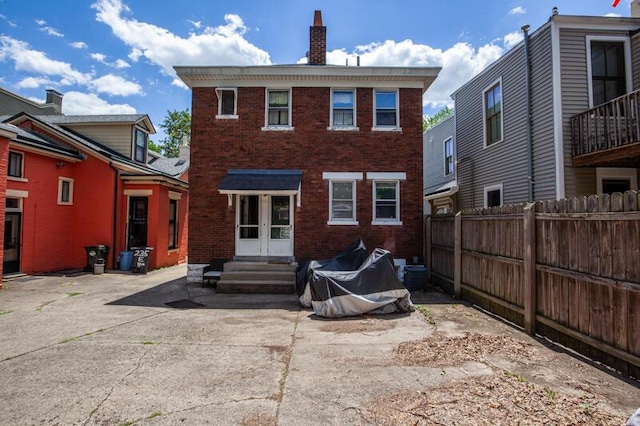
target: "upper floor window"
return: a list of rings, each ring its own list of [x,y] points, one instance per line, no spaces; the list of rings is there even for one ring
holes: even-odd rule
[[[502,183],[497,185],[490,186],[484,188],[484,200],[485,208],[500,206],[503,204],[503,187]]]
[[[332,91],[331,126],[335,128],[346,128],[344,127],[352,128],[356,126],[355,113],[355,90],[336,89]]]
[[[623,42],[603,41],[591,41],[591,74],[592,96],[592,105],[596,106],[607,102],[626,93],[626,82],[625,63],[624,46]]]
[[[272,127],[276,126],[285,127],[289,127],[290,125],[291,110],[290,103],[290,90],[273,90],[267,89],[267,127]]]
[[[12,177],[23,178],[23,154],[21,153],[11,151],[9,152],[8,167],[8,173],[7,171],[8,176]]]
[[[375,90],[374,95],[374,127],[395,129],[399,127],[398,92],[395,90]]]
[[[135,133],[134,159],[134,160],[139,162],[146,163],[147,147],[147,143],[148,135],[143,130],[135,128]]]
[[[238,118],[237,111],[237,88],[216,88],[216,92],[218,99],[218,112],[216,118]]]
[[[503,137],[502,100],[502,96],[501,81],[498,81],[489,88],[484,91],[484,107],[485,147],[500,141],[504,138]]]
[[[57,203],[61,205],[73,205],[73,189],[74,179],[63,177],[59,177],[58,194],[58,198]]]
[[[444,141],[444,171],[445,177],[454,173],[454,162],[453,141],[452,137]]]

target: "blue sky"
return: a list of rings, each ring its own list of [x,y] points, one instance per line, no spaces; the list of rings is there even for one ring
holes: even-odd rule
[[[187,1],[163,0],[64,0],[46,1],[24,0],[0,0],[0,86],[25,97],[42,102],[47,88],[64,93],[63,114],[147,113],[160,133],[151,138],[156,142],[164,137],[159,126],[169,110],[191,109],[191,93],[175,76],[172,65],[266,65],[304,62],[314,10],[321,10],[327,31],[328,63],[355,65],[357,56],[361,56],[361,65],[442,66],[441,74],[424,96],[424,113],[431,114],[451,103],[450,94],[519,41],[523,24],[529,24],[533,31],[549,19],[554,5],[563,15],[606,15],[629,16],[629,0],[623,0],[614,8],[611,0],[442,0],[305,0],[191,0]]]

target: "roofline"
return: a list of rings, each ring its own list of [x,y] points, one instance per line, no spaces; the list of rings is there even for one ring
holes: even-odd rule
[[[150,174],[146,175],[136,174],[126,174],[121,176],[121,180],[124,182],[128,182],[141,184],[146,183],[150,181],[154,183],[166,183],[172,186],[183,189],[189,189],[189,183],[185,181],[172,177],[162,174]]]
[[[75,155],[58,150],[54,149],[48,149],[44,147],[30,144],[20,140],[12,140],[9,145],[12,148],[18,149],[24,151],[45,155],[52,158],[61,159],[74,163],[82,161],[83,157],[80,155]]]
[[[268,66],[173,66],[176,73],[189,88],[200,87],[208,87],[231,84],[243,87],[263,85],[258,82],[282,82],[296,86],[313,86],[312,82],[329,81],[337,82],[341,81],[353,85],[353,82],[364,82],[377,86],[392,83],[402,83],[407,87],[421,87],[425,92],[438,75],[442,67],[373,67],[335,66],[283,65],[270,65]]]
[[[67,121],[63,123],[50,123],[62,126],[67,125],[81,126],[98,125],[110,125],[131,124],[136,125],[144,120],[147,123],[150,130],[149,134],[156,134],[157,132],[148,114],[140,114],[142,116],[136,120],[129,120],[116,122],[94,121]],[[88,117],[109,116],[109,114],[105,114],[103,115],[100,114],[96,115],[82,115],[77,117]],[[73,118],[73,115],[62,115],[66,118]],[[111,114],[114,115],[130,115],[128,114]]]
[[[428,201],[446,196],[450,196],[453,195],[459,191],[459,186],[456,185],[444,190],[433,192],[426,194],[425,194],[424,198]]]
[[[19,95],[0,87],[0,92],[1,92],[18,100],[21,102],[26,103],[34,107],[42,109],[54,109],[58,105],[51,103],[39,103],[31,100],[25,97]],[[55,115],[60,115],[59,113]]]

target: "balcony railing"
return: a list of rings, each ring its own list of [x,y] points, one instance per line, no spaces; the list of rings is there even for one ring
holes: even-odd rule
[[[573,148],[573,159],[574,165],[594,165],[601,162],[614,162],[629,157],[630,152],[629,148],[635,144],[640,145],[640,90],[614,99],[606,103],[590,109],[580,114],[571,117],[571,124]]]

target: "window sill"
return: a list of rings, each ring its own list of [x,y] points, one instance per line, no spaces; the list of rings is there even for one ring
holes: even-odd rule
[[[230,120],[237,119],[240,117],[237,115],[216,115],[215,118],[218,119],[228,119]]]
[[[357,132],[360,130],[359,127],[351,126],[331,126],[326,129],[329,131],[348,132]]]
[[[57,204],[61,206],[71,206],[74,204],[71,202],[64,202],[58,201]]]
[[[260,129],[263,131],[294,131],[294,127],[290,126],[265,126]]]
[[[504,138],[497,141],[493,142],[489,144],[487,144],[485,140],[484,145],[483,149],[486,149],[491,148],[502,143],[504,140]]]
[[[12,181],[28,183],[28,179],[21,177],[7,176],[7,180]]]
[[[169,248],[167,252],[167,254],[179,253],[177,252],[179,252],[179,248]]]
[[[401,226],[403,225],[402,221],[385,221],[375,220],[371,222],[372,225],[379,226]]]
[[[371,130],[373,132],[402,132],[402,128],[398,127],[372,127]]]
[[[335,225],[341,226],[339,225],[346,226],[358,226],[360,222],[356,221],[338,221],[334,220],[332,221],[328,221],[327,224],[333,226],[337,226]]]

